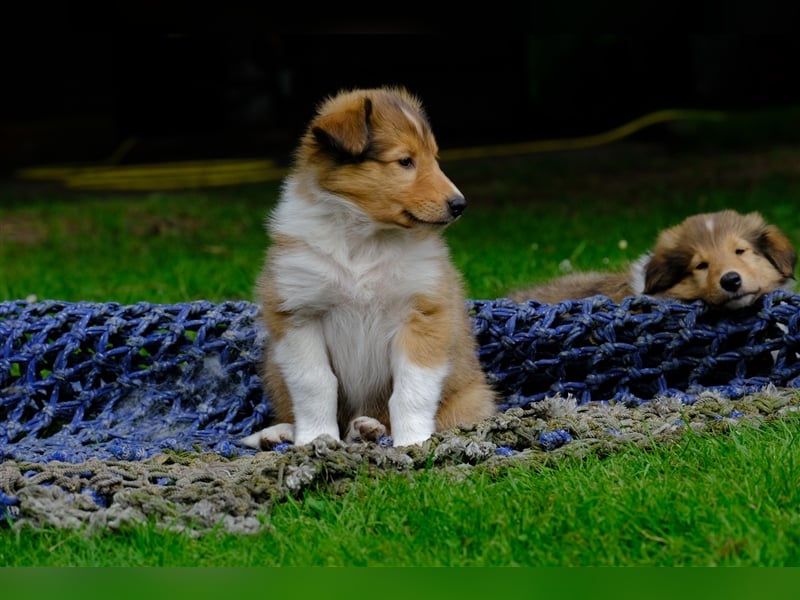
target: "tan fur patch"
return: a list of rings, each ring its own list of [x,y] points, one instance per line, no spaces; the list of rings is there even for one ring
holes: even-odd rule
[[[447,362],[454,325],[453,307],[446,293],[441,284],[432,294],[419,296],[413,299],[411,311],[399,338],[399,345],[404,353],[420,366],[432,368],[438,367]]]

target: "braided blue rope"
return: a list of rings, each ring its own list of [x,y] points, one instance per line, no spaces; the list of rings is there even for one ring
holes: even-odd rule
[[[45,462],[54,460],[76,462],[90,458],[140,460],[166,449],[191,452],[212,451],[229,458],[252,452],[235,441],[269,423],[270,400],[263,394],[257,370],[266,336],[259,325],[257,307],[249,302],[195,302],[172,305],[9,301],[0,303],[0,458]],[[639,297],[625,299],[620,305],[601,297],[544,305],[534,301],[518,304],[507,299],[467,301],[479,345],[479,357],[489,379],[502,396],[502,409],[524,406],[555,394],[572,395],[580,402],[607,401],[636,405],[662,395],[671,395],[691,404],[704,389],[735,399],[768,386],[797,387],[800,382],[800,296],[781,291],[769,295],[752,307],[732,313],[711,312],[701,303],[685,304]],[[557,432],[542,444],[554,448],[569,441]]]

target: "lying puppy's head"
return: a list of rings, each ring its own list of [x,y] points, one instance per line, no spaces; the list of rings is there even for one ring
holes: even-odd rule
[[[296,175],[310,174],[317,186],[351,202],[376,222],[408,228],[424,225],[447,225],[458,217],[467,206],[463,195],[441,170],[437,160],[438,147],[427,118],[419,100],[402,88],[385,87],[341,92],[323,102],[305,134],[296,155]]]
[[[767,224],[761,215],[755,212],[743,215],[731,210],[695,215],[660,234],[645,270],[645,294],[667,297],[688,301],[700,299],[716,307],[732,309],[748,306],[764,294],[793,284],[797,253],[788,238],[775,226]]]

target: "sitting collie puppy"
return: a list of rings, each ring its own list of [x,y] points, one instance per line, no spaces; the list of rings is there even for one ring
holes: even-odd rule
[[[344,90],[322,102],[298,146],[278,204],[267,221],[271,242],[256,286],[268,335],[262,376],[278,422],[240,441],[254,448],[269,448],[284,441],[304,446],[322,434],[338,440],[376,440],[388,433],[396,446],[419,445],[437,431],[477,422],[497,412],[495,394],[481,369],[461,277],[452,263],[442,231],[465,211],[466,199],[439,167],[437,144],[420,101],[402,87]]]
[[[603,294],[618,303],[626,296],[642,294],[685,301],[702,300],[713,308],[736,309],[750,305],[763,295],[781,288],[792,289],[797,255],[789,239],[774,225],[767,224],[759,213],[740,214],[731,209],[717,212],[692,215],[679,224],[661,232],[652,251],[637,259],[625,273],[584,272],[570,274],[531,288],[510,292],[509,297],[518,303],[532,298],[545,304]]]

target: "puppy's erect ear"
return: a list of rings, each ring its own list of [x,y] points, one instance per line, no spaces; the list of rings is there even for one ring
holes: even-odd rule
[[[370,132],[369,123],[372,110],[372,103],[369,98],[365,98],[346,110],[340,110],[319,116],[312,124],[311,129],[316,140],[322,147],[337,155],[340,159],[357,160],[361,157],[367,149],[370,139]]]
[[[787,278],[793,278],[797,260],[797,253],[790,240],[776,227],[772,225],[766,225],[756,241],[756,246],[761,253],[771,262],[782,275]]]
[[[656,253],[648,262],[645,268],[644,294],[655,295],[665,291],[672,287],[682,280],[685,276],[688,262],[688,257],[679,254],[663,253]]]

